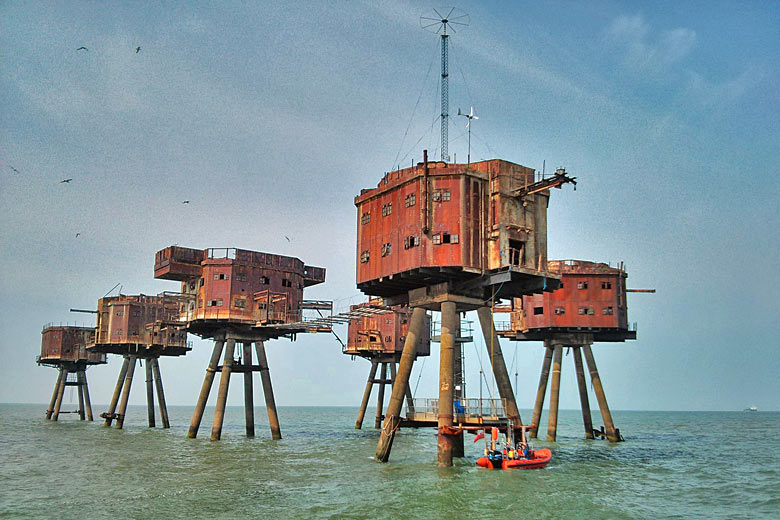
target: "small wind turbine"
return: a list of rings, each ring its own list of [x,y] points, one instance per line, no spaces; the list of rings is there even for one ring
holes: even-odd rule
[[[468,118],[467,124],[468,132],[468,154],[467,158],[468,164],[466,165],[470,165],[470,140],[471,130],[470,125],[473,120],[479,119],[474,112],[473,106],[470,107],[470,112],[467,114],[462,113],[459,107],[458,115]]]

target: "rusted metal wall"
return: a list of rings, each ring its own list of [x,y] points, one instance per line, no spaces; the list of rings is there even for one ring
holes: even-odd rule
[[[176,298],[169,299],[164,296],[130,295],[111,296],[98,299],[96,334],[94,344],[89,347],[98,350],[115,351],[107,346],[139,345],[169,349],[179,355],[181,349],[187,349],[187,339],[186,324],[179,321],[179,302]]]
[[[94,340],[95,329],[88,327],[64,326],[48,326],[42,332],[42,340],[40,362],[56,362],[60,361],[75,362],[85,362],[89,364],[98,364],[107,363],[105,354],[89,351],[86,347]]]
[[[382,355],[392,355],[401,353],[408,333],[412,312],[409,307],[393,306],[394,311],[351,320],[348,326],[348,338],[347,345],[343,352],[350,355],[357,355],[369,358]],[[417,343],[416,356],[430,356],[430,316],[426,315],[423,331]],[[381,300],[376,299],[364,304],[350,306],[350,310],[355,311],[367,305],[381,305]]]
[[[181,316],[184,321],[214,320],[248,324],[273,324],[297,322],[301,320],[301,306],[304,288],[325,281],[325,269],[306,265],[298,258],[232,248],[199,250],[176,247],[170,247],[156,253],[155,278],[182,280],[182,294],[192,297]]]
[[[511,314],[511,330],[516,331],[553,328],[610,328],[624,330],[628,329],[626,297],[626,283],[627,273],[621,268],[615,268],[603,263],[575,260],[549,261],[549,271],[561,274],[562,287],[556,291],[514,298],[514,309]]]
[[[421,269],[432,268],[451,268],[474,275],[501,268],[512,267],[543,273],[546,267],[546,214],[549,190],[521,197],[516,195],[516,190],[534,182],[534,170],[502,160],[489,160],[468,165],[434,162],[387,173],[376,188],[362,190],[355,200],[357,208],[357,281],[359,288],[372,294],[386,296],[394,290],[375,286],[400,274],[420,286],[426,285]]]

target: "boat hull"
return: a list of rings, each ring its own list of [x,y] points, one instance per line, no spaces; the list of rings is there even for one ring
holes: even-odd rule
[[[535,450],[533,458],[527,459],[514,459],[502,458],[500,461],[484,456],[477,459],[477,465],[491,469],[537,469],[545,466],[551,461],[551,451],[544,447],[543,449]]]

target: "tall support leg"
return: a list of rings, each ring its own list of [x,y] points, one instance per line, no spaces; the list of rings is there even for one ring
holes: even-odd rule
[[[404,397],[408,384],[416,352],[417,343],[422,331],[426,311],[422,308],[417,307],[413,309],[412,317],[402,353],[395,382],[386,413],[384,424],[377,447],[376,460],[380,462],[387,462],[390,454],[395,433],[400,423],[400,415]]]
[[[457,403],[460,408],[454,410],[454,415],[463,411],[464,381],[462,351],[462,344],[459,340],[461,333],[460,314],[456,311],[453,323],[453,331],[455,339],[453,347],[453,381],[454,403]],[[464,439],[463,433],[452,438],[453,457],[463,458],[465,454]]]
[[[477,312],[486,346],[493,370],[500,397],[506,402],[506,412],[507,416],[517,428],[522,422],[517,405],[497,334],[494,327],[491,312],[488,307],[479,307]]]
[[[76,371],[78,394],[78,399],[79,407],[78,411],[80,420],[84,422],[85,418],[84,396],[82,375],[83,371],[81,369]]]
[[[590,345],[587,344],[582,346],[585,357],[590,373],[594,391],[598,401],[608,440],[612,442],[616,442],[620,441],[615,428],[607,402],[604,391],[595,362]]]
[[[59,367],[58,371],[58,375],[50,402],[46,412],[46,419],[51,421],[52,416],[59,393],[59,389],[61,384],[63,373],[63,369]]]
[[[154,394],[152,364],[153,360],[147,357],[145,366],[146,378],[147,409],[148,413],[148,423],[150,428],[154,428],[155,426]]]
[[[222,352],[225,343],[224,340],[217,340],[213,350],[199,396],[188,432],[188,438],[196,438],[198,431],[213,382],[215,372],[219,362],[219,358]]]
[[[235,339],[227,339],[226,344],[222,370],[213,423],[210,440],[215,441],[221,439],[221,433],[223,424],[230,379],[234,359],[235,343]]]
[[[86,369],[82,370],[81,374],[83,385],[84,394],[84,398],[86,410],[87,420],[89,421],[93,421],[93,415],[90,397],[88,384],[86,374]]]
[[[252,355],[251,342],[245,342],[242,344],[243,350],[244,379],[245,422],[246,424],[246,433],[247,437],[255,437],[255,432],[254,405],[253,400],[253,372],[251,371],[252,363]]]
[[[414,408],[413,397],[408,383],[405,390],[407,413],[414,413]],[[390,365],[391,374],[391,378],[393,382],[393,385],[395,385],[396,377],[397,377],[396,370],[396,363],[394,360]]]
[[[438,423],[438,447],[437,462],[439,466],[452,467],[454,437],[451,432],[453,424],[454,373],[454,350],[457,333],[456,327],[458,319],[457,315],[456,304],[448,301],[441,304],[440,370],[439,377]]]
[[[129,358],[125,357],[123,360],[123,364],[121,368],[108,410],[105,415],[105,419],[104,426],[110,427],[116,410],[117,404],[118,403],[129,365]]]
[[[116,429],[122,429],[126,413],[127,406],[133,378],[135,368],[138,357],[130,355],[128,359],[129,361],[120,403],[119,411],[116,422]]]
[[[580,347],[573,347],[573,354],[577,380],[578,384],[585,434],[586,439],[594,439],[591,414],[588,395],[581,354]]]
[[[62,375],[58,389],[58,392],[53,414],[52,420],[57,421],[61,408],[68,375],[68,370],[62,367],[61,371]]]
[[[550,402],[550,406],[548,422],[548,426],[547,441],[552,442],[556,441],[558,415],[559,397],[562,358],[562,345],[559,344],[554,346],[554,353],[552,367],[552,376]]]
[[[532,438],[536,438],[539,430],[541,415],[549,377],[549,372],[553,354],[553,346],[545,339],[545,353],[534,407],[531,427],[528,435]]]
[[[355,429],[362,429],[362,423],[364,419],[367,406],[373,386],[373,381],[377,372],[378,362],[372,359],[372,364],[364,392],[355,426]]]
[[[267,358],[263,341],[257,341],[255,345],[261,377],[267,411],[272,438],[277,440],[282,438],[275,402]]]
[[[383,416],[385,386],[385,382],[387,375],[387,367],[388,363],[381,363],[379,380],[380,380],[378,391],[375,425],[375,429],[381,428]]]
[[[165,397],[163,389],[163,383],[161,377],[158,357],[150,360],[152,364],[153,375],[155,380],[155,384],[163,428],[170,428],[170,424],[169,419]]]

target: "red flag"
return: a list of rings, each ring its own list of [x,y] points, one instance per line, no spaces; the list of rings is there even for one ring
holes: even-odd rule
[[[473,442],[475,443],[479,440],[484,438],[485,436],[485,435],[484,431],[476,435]]]

